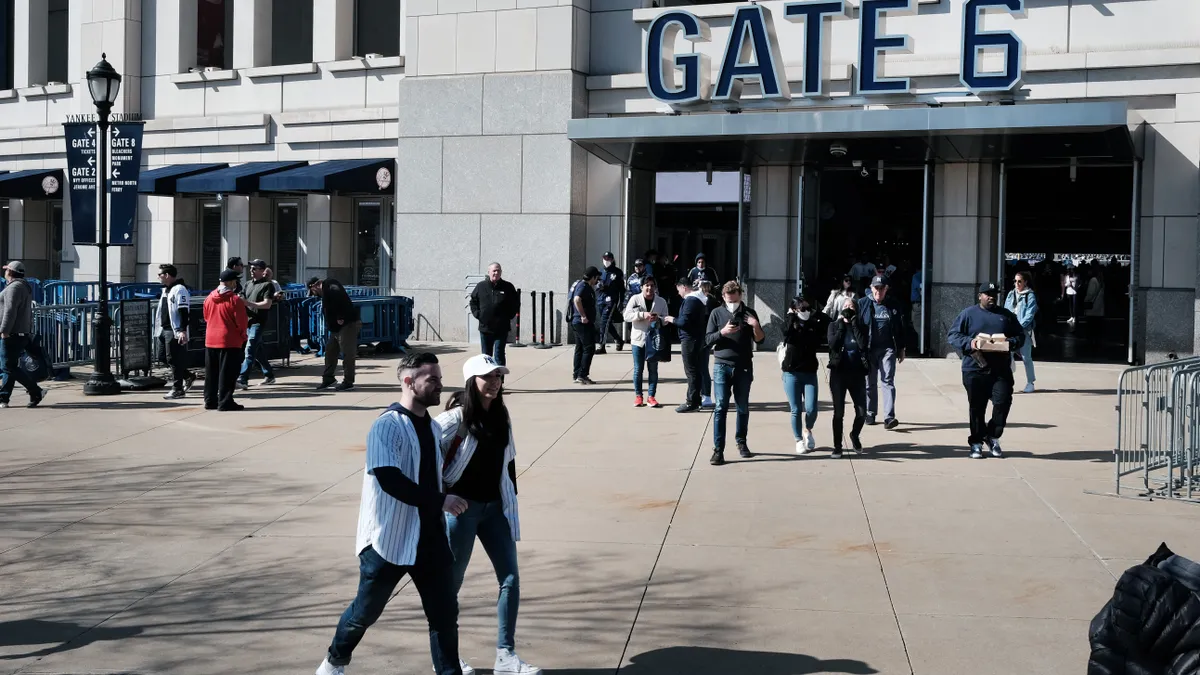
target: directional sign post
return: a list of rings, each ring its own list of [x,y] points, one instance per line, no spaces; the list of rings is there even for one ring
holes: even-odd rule
[[[137,185],[140,169],[143,124],[139,122],[115,122],[109,125],[109,148],[108,213],[109,231],[108,244],[115,246],[134,246],[133,233],[137,212]],[[76,245],[97,245],[100,240],[97,221],[97,180],[100,170],[96,144],[100,134],[94,122],[64,123],[67,150],[68,176],[71,195],[73,240]]]

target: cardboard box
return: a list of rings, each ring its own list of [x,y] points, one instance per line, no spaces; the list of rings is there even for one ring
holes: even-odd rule
[[[1007,340],[1006,336],[1002,334],[994,334],[990,335],[984,334],[980,334],[976,337],[979,343],[978,347],[980,351],[991,352],[1010,352],[1010,344]]]

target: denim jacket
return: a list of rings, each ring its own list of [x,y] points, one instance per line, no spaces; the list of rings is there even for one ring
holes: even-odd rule
[[[1013,289],[1007,295],[1004,307],[1014,313],[1025,331],[1030,332],[1034,328],[1038,307],[1036,296],[1032,291],[1027,291],[1023,296]]]

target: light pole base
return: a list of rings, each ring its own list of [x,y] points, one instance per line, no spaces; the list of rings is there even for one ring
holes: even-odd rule
[[[83,387],[83,394],[89,396],[107,396],[116,395],[121,393],[121,385],[111,373],[105,373],[93,372]]]

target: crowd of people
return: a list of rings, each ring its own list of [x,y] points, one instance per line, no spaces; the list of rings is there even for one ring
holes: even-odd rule
[[[249,282],[243,283],[246,264],[238,257],[231,257],[219,277],[219,286],[205,296],[202,312],[204,324],[204,405],[207,410],[238,411],[245,408],[233,398],[235,390],[247,390],[252,370],[258,369],[263,377],[258,386],[270,386],[276,383],[274,371],[264,351],[263,338],[274,306],[284,300],[284,294],[266,261],[257,258],[249,262]],[[191,337],[191,293],[175,265],[159,264],[158,278],[163,288],[155,312],[154,329],[164,361],[171,367],[170,391],[163,398],[170,400],[185,399],[197,379],[190,369],[189,344]],[[358,337],[361,324],[359,313],[342,284],[335,279],[314,277],[307,284],[308,295],[321,298],[326,326],[324,368],[317,389],[353,390]],[[343,378],[340,383],[335,379],[339,356],[343,363]]]

